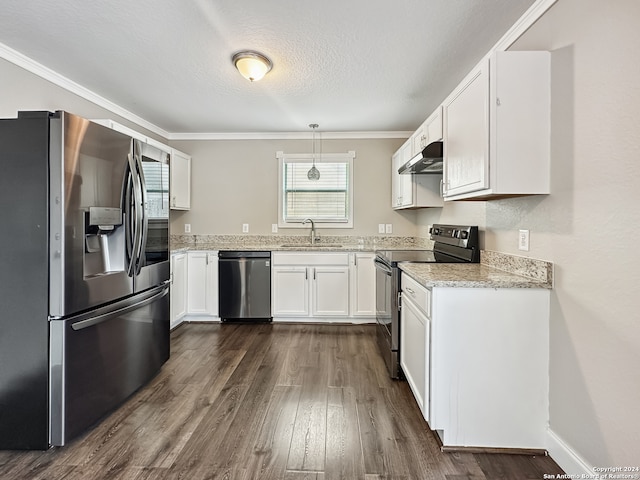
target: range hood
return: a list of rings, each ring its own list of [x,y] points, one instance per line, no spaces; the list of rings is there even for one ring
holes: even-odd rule
[[[428,144],[423,150],[413,157],[405,164],[398,169],[398,174],[441,174],[443,171],[443,142],[438,141]]]

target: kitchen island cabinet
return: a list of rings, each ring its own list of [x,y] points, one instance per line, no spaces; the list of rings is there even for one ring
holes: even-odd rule
[[[421,330],[410,301],[402,293],[402,310],[407,322],[402,333],[409,351],[404,353],[406,373],[415,396],[431,429],[437,432],[445,449],[470,447],[544,450],[548,416],[549,314],[550,290],[545,288],[479,288],[425,287],[403,272],[403,282],[423,297],[431,300],[425,311],[430,313],[430,326],[427,320]],[[416,336],[425,342],[423,349],[417,344]]]
[[[550,193],[550,52],[523,51],[496,52],[482,60],[479,64],[446,99],[443,104],[444,171],[443,180],[444,200],[501,198],[502,197]]]

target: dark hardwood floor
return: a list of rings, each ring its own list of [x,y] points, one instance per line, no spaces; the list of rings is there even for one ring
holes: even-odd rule
[[[562,473],[550,457],[492,454],[442,453],[422,417],[406,383],[389,379],[375,344],[374,325],[296,325],[274,324],[253,325],[187,324],[173,332],[171,358],[156,377],[125,404],[85,434],[64,447],[42,452],[0,452],[0,479],[130,480],[201,479],[369,480],[432,479],[458,480],[471,479],[543,479],[543,474]]]

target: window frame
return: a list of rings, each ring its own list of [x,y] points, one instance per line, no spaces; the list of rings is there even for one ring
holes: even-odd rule
[[[324,222],[311,217],[314,222],[323,228],[353,228],[354,190],[354,167],[355,151],[350,151],[345,153],[323,153],[320,157],[316,154],[316,164],[319,169],[324,162],[332,163],[339,162],[345,162],[348,166],[347,200],[348,202],[347,217],[347,222]],[[302,162],[310,163],[313,159],[313,154],[309,153],[286,154],[281,151],[275,152],[278,160],[278,189],[277,193],[278,197],[277,201],[278,217],[278,228],[301,228],[301,223],[299,220],[293,221],[287,221],[284,217],[284,167],[285,163]]]

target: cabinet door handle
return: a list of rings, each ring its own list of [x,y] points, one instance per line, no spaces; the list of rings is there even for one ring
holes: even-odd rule
[[[313,279],[315,282],[316,278],[316,270],[317,269],[313,268]]]
[[[305,268],[305,280],[308,280],[308,268]]]
[[[405,290],[413,296],[415,296],[415,291],[408,287],[405,287]]]

